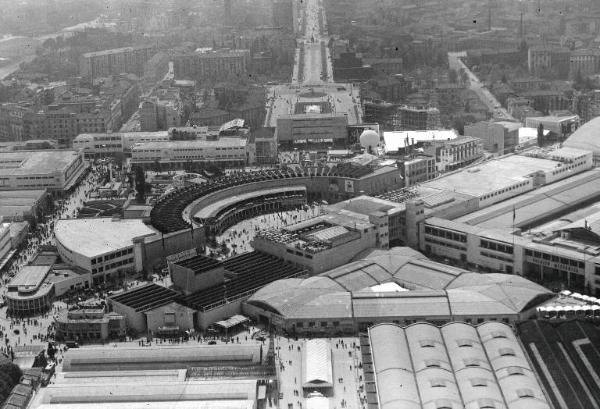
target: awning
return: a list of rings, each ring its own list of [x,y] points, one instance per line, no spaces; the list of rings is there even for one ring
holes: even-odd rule
[[[168,326],[164,327],[158,327],[157,332],[160,333],[172,333],[179,332],[180,330],[179,326]]]
[[[217,325],[225,329],[228,329],[249,321],[249,318],[242,315],[235,315],[229,318],[229,319],[216,322],[215,325]]]
[[[329,388],[333,387],[332,363],[331,356],[331,344],[326,340],[320,339],[307,340],[303,349],[305,367],[304,365],[304,371],[303,388]]]

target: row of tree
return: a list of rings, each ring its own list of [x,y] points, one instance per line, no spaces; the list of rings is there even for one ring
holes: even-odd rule
[[[2,406],[3,402],[7,399],[10,394],[12,390],[19,382],[22,375],[21,369],[7,358],[0,355],[0,406]]]

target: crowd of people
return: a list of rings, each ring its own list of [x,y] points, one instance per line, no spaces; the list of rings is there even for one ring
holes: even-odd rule
[[[264,215],[242,221],[224,232],[224,233],[216,238],[216,246],[207,246],[206,254],[217,259],[223,259],[254,250],[252,249],[252,241],[256,233],[262,229],[278,229],[313,218],[320,215],[322,211],[321,207],[318,203],[314,203],[301,209]]]
[[[99,184],[103,183],[108,173],[107,165],[96,163],[91,166],[90,170],[75,188],[65,197],[57,201],[50,207],[51,211],[45,218],[43,222],[38,223],[32,228],[20,250],[6,269],[0,280],[0,299],[7,293],[7,286],[12,278],[35,258],[42,246],[53,245],[54,229],[55,224],[61,219],[76,217],[79,210]],[[37,317],[19,318],[10,316],[5,306],[0,311],[0,338],[4,339],[2,344],[6,351],[14,346],[45,342],[52,336],[53,314],[68,307],[63,301],[55,301],[51,310]]]

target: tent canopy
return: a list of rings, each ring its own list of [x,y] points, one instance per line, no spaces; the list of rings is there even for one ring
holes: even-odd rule
[[[242,315],[235,315],[229,318],[229,319],[216,322],[215,325],[217,325],[225,329],[228,329],[249,321],[249,318]]]
[[[305,364],[304,369],[304,377],[303,388],[329,388],[333,387],[332,363],[331,356],[331,346],[328,340],[321,339],[314,339],[306,341],[303,351]]]

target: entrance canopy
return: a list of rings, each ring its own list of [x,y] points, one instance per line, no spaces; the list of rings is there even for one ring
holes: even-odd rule
[[[219,326],[224,329],[228,329],[249,321],[249,318],[242,315],[235,315],[229,318],[229,319],[216,322],[215,325]]]
[[[303,351],[304,355],[304,371],[303,388],[333,388],[331,349],[329,341],[322,339],[314,339],[306,341]]]

